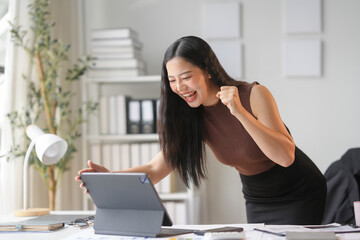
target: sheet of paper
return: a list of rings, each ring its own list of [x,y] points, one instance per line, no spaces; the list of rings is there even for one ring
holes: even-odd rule
[[[114,240],[130,240],[128,239],[136,240],[140,240],[145,239],[145,238],[129,237],[119,236],[107,235],[95,234],[93,228],[87,228],[89,229],[84,229],[77,233],[69,236],[64,239],[65,240]],[[146,238],[146,239],[150,240],[152,238]]]

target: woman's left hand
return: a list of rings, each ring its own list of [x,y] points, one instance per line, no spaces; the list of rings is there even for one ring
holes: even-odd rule
[[[235,86],[223,86],[219,89],[221,90],[215,95],[221,100],[222,103],[228,107],[232,115],[236,116],[238,114],[242,114],[245,110],[240,100],[238,92],[238,88]]]

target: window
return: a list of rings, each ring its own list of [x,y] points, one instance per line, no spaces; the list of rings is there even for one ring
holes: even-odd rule
[[[3,98],[4,94],[4,83],[5,79],[4,75],[5,69],[5,64],[6,48],[7,44],[6,42],[8,39],[8,20],[9,0],[0,0],[0,104],[3,104],[5,102]],[[2,145],[2,128],[3,124],[2,124],[4,117],[3,117],[5,113],[3,111],[4,107],[0,106],[0,154],[2,151],[1,147]]]

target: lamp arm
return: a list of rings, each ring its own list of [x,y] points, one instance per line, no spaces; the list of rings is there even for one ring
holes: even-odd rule
[[[27,150],[24,161],[23,174],[23,209],[26,210],[28,206],[27,207],[28,189],[28,172],[29,158],[33,148],[35,144],[35,141],[31,141],[31,142]]]

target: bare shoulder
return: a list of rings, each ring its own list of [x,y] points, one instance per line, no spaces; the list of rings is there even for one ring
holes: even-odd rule
[[[250,97],[254,98],[257,99],[255,98],[260,98],[272,96],[271,92],[263,85],[254,85],[252,88]]]
[[[271,93],[265,86],[261,85],[254,85],[251,91],[250,98],[250,104],[253,112],[255,116],[259,116],[259,114],[265,112],[274,110],[277,111],[277,108],[276,103]]]

